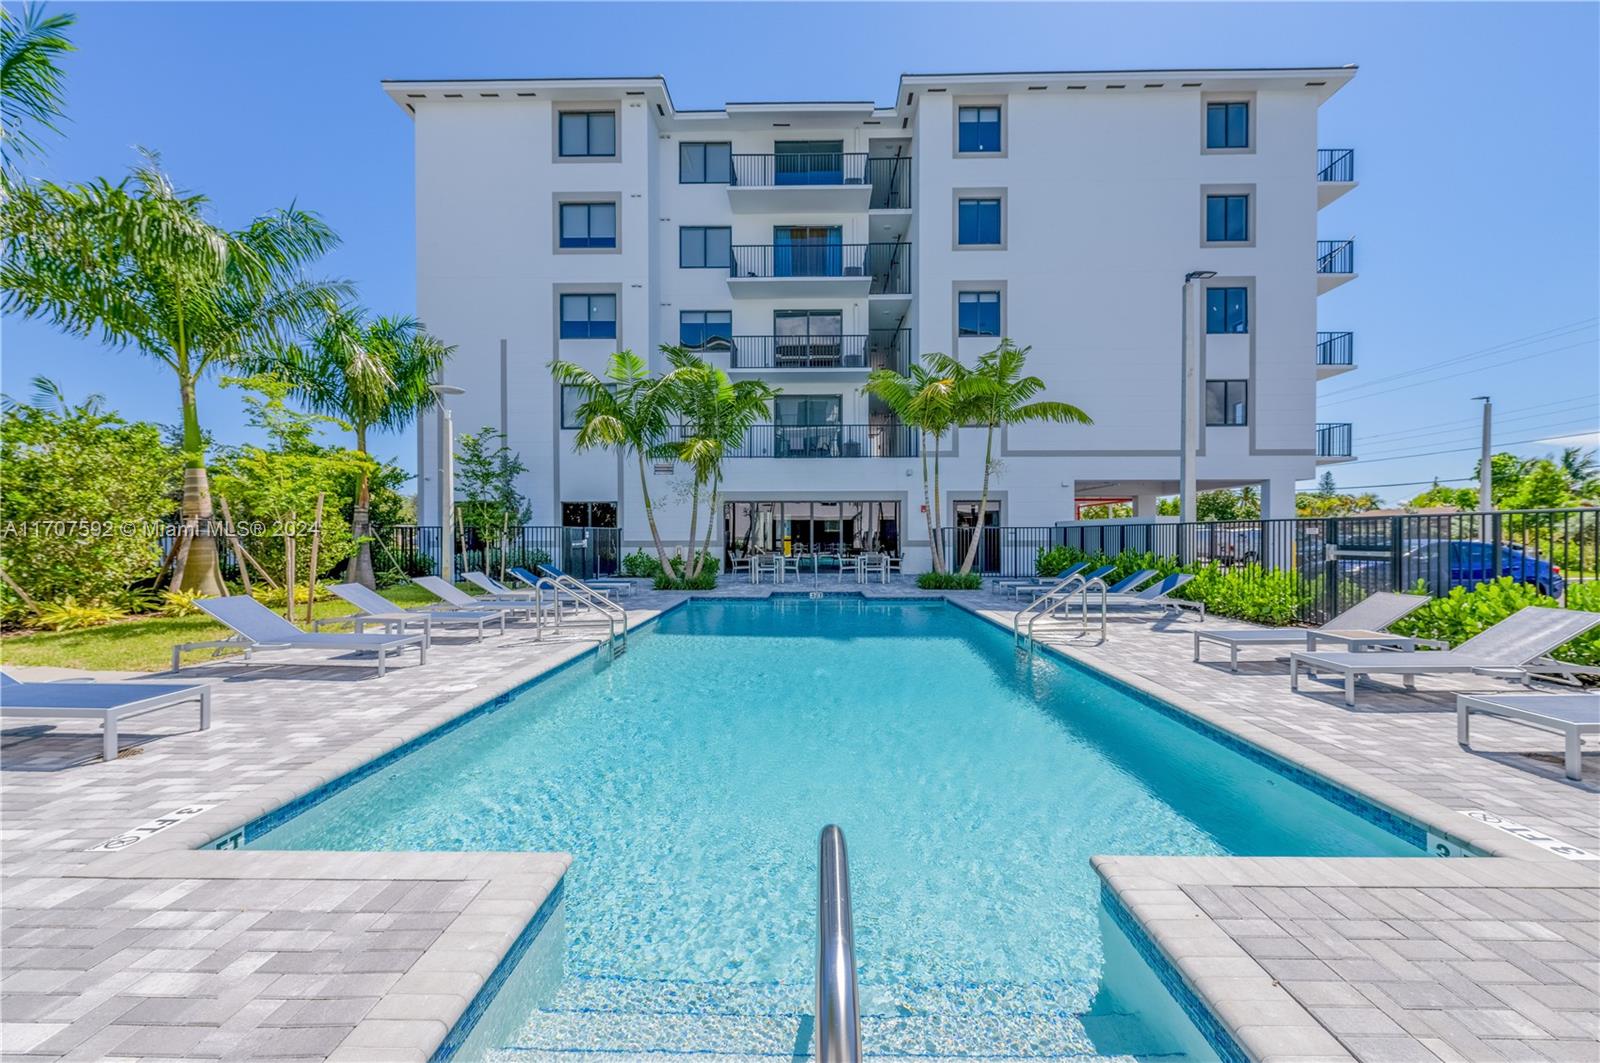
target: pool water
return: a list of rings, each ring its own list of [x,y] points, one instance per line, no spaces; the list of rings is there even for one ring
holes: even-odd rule
[[[1399,836],[1178,722],[1103,677],[1047,656],[1017,657],[1008,634],[946,605],[834,598],[696,602],[665,615],[608,668],[571,667],[249,842],[253,848],[367,850],[567,850],[575,857],[565,887],[560,984],[506,1044],[526,1051],[683,1051],[789,1055],[806,1047],[815,949],[816,836],[827,822],[841,825],[849,846],[860,984],[868,1042],[918,1055],[1162,1055],[1162,1036],[1104,1005],[1099,883],[1088,862],[1093,854],[1422,855]]]

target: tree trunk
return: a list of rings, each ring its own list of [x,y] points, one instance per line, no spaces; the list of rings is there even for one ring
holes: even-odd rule
[[[941,469],[942,433],[936,433],[934,437],[935,450],[934,455],[933,490],[932,509],[934,542],[934,570],[940,574],[947,571],[943,550],[942,500],[941,489]]]
[[[198,422],[194,380],[180,375],[180,391],[185,461],[180,519],[194,533],[181,566],[175,570],[170,588],[175,591],[195,592],[207,596],[223,596],[225,591],[220,572],[219,556],[213,526],[213,503],[204,462],[203,441]]]
[[[934,516],[930,494],[929,464],[927,454],[927,433],[919,430],[919,449],[921,456],[922,483],[924,498],[923,507],[928,540],[931,554],[934,559],[933,566],[935,573],[941,570],[937,559],[938,549],[934,533]]]
[[[360,476],[357,495],[353,509],[351,524],[351,532],[356,542],[356,551],[347,563],[346,580],[376,590],[376,585],[371,546],[369,470],[363,466]],[[356,429],[356,450],[365,459],[371,460],[366,451],[365,427],[358,425]]]
[[[670,565],[655,517],[652,500],[649,490],[645,456],[643,451],[637,451],[641,488],[642,501],[646,514],[649,528],[659,561],[664,571],[670,572]]]
[[[673,572],[676,578],[688,578],[693,568],[694,552],[698,533],[699,503],[701,484],[697,477],[692,494],[691,505],[691,521],[687,543],[687,547],[689,555],[685,560],[682,573]]]
[[[994,426],[990,425],[987,432],[984,464],[982,480],[982,488],[975,518],[974,534],[969,545],[960,571],[962,575],[969,573],[975,561],[983,532],[989,486]]]
[[[701,557],[709,554],[710,547],[716,522],[720,488],[720,474],[712,483],[709,512],[704,542],[704,548],[695,556],[695,575],[698,576],[701,570],[702,562]]]

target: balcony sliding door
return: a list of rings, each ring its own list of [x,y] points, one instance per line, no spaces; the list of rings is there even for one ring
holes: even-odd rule
[[[843,183],[843,141],[779,141],[774,144],[775,185],[838,185]]]
[[[818,226],[775,226],[774,231],[774,275],[780,277],[843,276],[842,228]]]
[[[806,310],[783,310],[774,312],[775,365],[782,367],[839,367],[842,363],[842,313],[838,311]]]

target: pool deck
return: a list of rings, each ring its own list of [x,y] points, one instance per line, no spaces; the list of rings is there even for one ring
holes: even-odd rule
[[[367,666],[322,663],[285,651],[283,668],[243,668],[225,659],[184,668],[183,679],[214,684],[214,726],[198,733],[190,706],[147,715],[125,728],[119,760],[100,763],[96,728],[76,722],[7,721],[0,751],[0,931],[6,951],[0,989],[0,1037],[5,1059],[246,1058],[427,1059],[566,870],[565,854],[448,854],[196,851],[203,844],[593,647],[592,625],[534,640],[530,630],[477,642],[438,637],[426,668],[397,665],[380,681]],[[1268,1060],[1594,1060],[1600,1051],[1600,862],[1568,860],[1462,814],[1483,811],[1600,854],[1600,757],[1589,756],[1581,783],[1562,779],[1558,737],[1488,719],[1475,723],[1472,752],[1455,744],[1453,692],[1505,688],[1488,680],[1419,679],[1420,694],[1366,685],[1359,709],[1345,709],[1333,688],[1290,694],[1281,654],[1259,651],[1232,676],[1224,663],[1191,663],[1193,617],[1155,623],[1117,618],[1105,645],[1061,634],[1047,644],[1498,857],[1485,859],[1096,858],[1096,869],[1172,965],[1253,1058]],[[115,853],[88,850],[180,808],[210,806]],[[625,600],[638,623],[684,598],[644,589]],[[1009,624],[1005,601],[986,592],[949,594],[959,604]],[[906,581],[860,588],[825,576],[814,589],[924,597]],[[714,596],[766,595],[772,588],[727,582]],[[779,591],[814,590],[810,577]],[[1244,626],[1212,617],[1206,627]]]

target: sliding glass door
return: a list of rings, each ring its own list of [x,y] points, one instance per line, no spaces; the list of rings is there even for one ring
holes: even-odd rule
[[[782,367],[837,367],[842,364],[842,313],[838,311],[812,310],[781,310],[774,312],[774,331],[775,365]]]
[[[780,277],[825,276],[841,276],[843,272],[842,228],[835,226],[774,226],[774,275]]]

